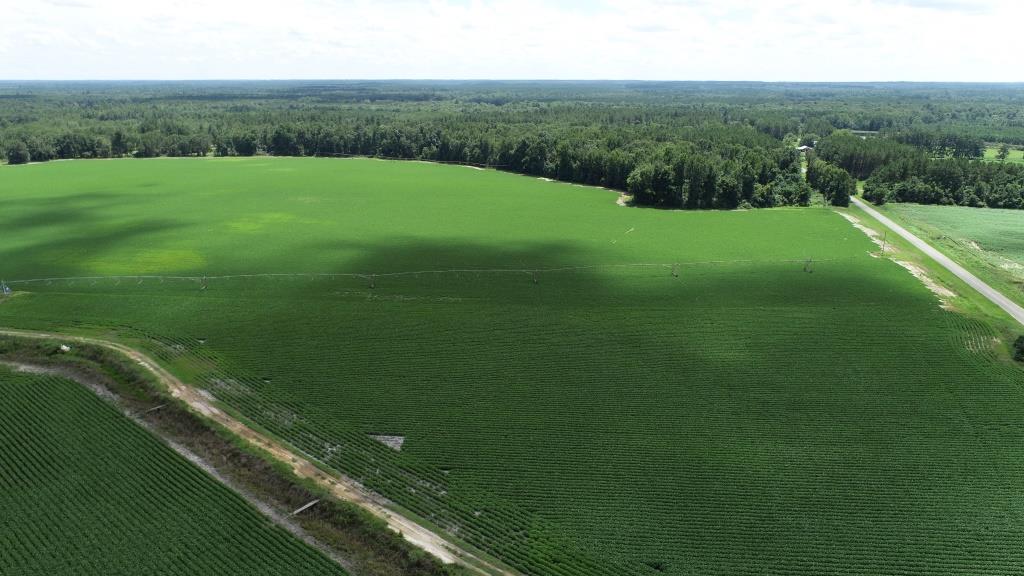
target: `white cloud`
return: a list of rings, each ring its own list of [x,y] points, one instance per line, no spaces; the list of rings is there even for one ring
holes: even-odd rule
[[[166,0],[158,3],[133,0],[50,0],[31,2],[0,0],[4,16],[0,21],[0,79],[211,78],[600,78],[749,80],[909,80],[1022,81],[1011,41],[1024,12],[1017,1],[925,0],[766,0],[759,2],[688,0],[557,0],[289,0]]]

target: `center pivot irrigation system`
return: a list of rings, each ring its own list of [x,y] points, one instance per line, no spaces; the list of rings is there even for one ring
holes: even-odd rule
[[[13,294],[10,285],[65,283],[70,286],[80,282],[96,285],[101,282],[113,282],[116,286],[127,281],[139,285],[147,281],[162,283],[169,281],[185,281],[197,283],[200,290],[207,290],[211,281],[223,280],[273,278],[301,278],[314,279],[357,278],[367,280],[369,288],[377,288],[377,279],[427,275],[464,274],[483,274],[494,275],[505,274],[530,276],[535,284],[539,284],[541,274],[548,274],[592,270],[656,268],[669,270],[674,278],[680,277],[682,267],[689,266],[743,264],[801,264],[804,272],[811,273],[816,263],[841,261],[850,258],[838,258],[818,260],[806,258],[802,259],[763,260],[724,260],[666,263],[644,263],[606,264],[525,269],[487,268],[476,269],[470,268],[406,271],[375,273],[322,273],[314,272],[292,273],[265,273],[191,276],[173,275],[123,275],[50,277],[15,280],[0,282],[0,290],[5,296]]]

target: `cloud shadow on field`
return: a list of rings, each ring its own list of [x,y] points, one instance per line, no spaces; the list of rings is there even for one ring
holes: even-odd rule
[[[322,252],[349,255],[356,254],[345,267],[348,271],[380,274],[416,270],[472,269],[531,269],[561,267],[594,263],[593,257],[567,243],[535,243],[519,245],[504,245],[469,242],[459,239],[429,239],[413,237],[394,238],[387,243],[331,242],[314,244],[306,248],[316,253]]]
[[[587,488],[596,494],[608,485],[632,486],[637,468],[652,475],[651,485],[675,487],[680,471],[662,466],[670,458],[695,462],[698,476],[686,485],[696,502],[727,495],[735,511],[756,510],[778,479],[756,462],[732,461],[736,443],[754,453],[765,453],[765,430],[776,431],[778,441],[799,444],[794,471],[780,470],[785,477],[812,476],[832,462],[808,458],[810,450],[871,433],[908,451],[899,427],[865,431],[856,416],[888,408],[893,421],[920,408],[912,401],[877,406],[858,393],[861,387],[885,388],[891,381],[874,378],[880,371],[855,372],[863,362],[864,325],[856,325],[857,306],[873,305],[880,346],[892,356],[913,358],[915,340],[904,341],[901,323],[910,312],[937,307],[923,287],[895,264],[866,257],[852,263],[822,263],[806,273],[800,263],[683,266],[674,277],[671,268],[593,268],[541,273],[536,284],[530,273],[455,273],[384,276],[388,273],[435,270],[528,270],[615,263],[570,243],[502,244],[402,237],[383,242],[311,243],[298,250],[338,264],[330,272],[381,275],[372,289],[365,278],[287,283],[288,294],[266,289],[279,281],[250,283],[255,297],[282,300],[271,306],[248,300],[225,310],[221,301],[181,313],[178,326],[196,326],[181,332],[211,336],[211,326],[231,326],[209,344],[211,349],[252,346],[267,363],[242,355],[285,392],[314,430],[328,430],[347,415],[337,407],[353,403],[374,416],[362,417],[366,430],[408,433],[412,445],[430,440],[431,430],[443,430],[453,447],[481,435],[493,440],[470,457],[502,463],[509,477],[518,478],[535,470],[517,459],[522,449],[547,459],[569,478],[599,478]],[[154,221],[37,244],[32,251],[43,255],[86,244],[99,252],[144,239],[147,233],[175,228],[173,223]],[[650,493],[612,510],[631,514],[641,527],[670,493]],[[480,489],[487,500],[511,506],[521,502],[501,500],[501,483],[481,475]],[[747,369],[754,361],[770,375],[799,374],[803,386]],[[837,464],[841,483],[861,469],[844,461]],[[857,519],[860,501],[852,497],[841,510]],[[699,470],[724,469],[729,486]],[[615,450],[586,452],[595,438]],[[808,362],[800,352],[812,347],[821,360]],[[139,324],[165,329],[163,317]],[[730,493],[733,485],[750,486],[740,497]],[[644,433],[615,427],[628,420]],[[858,497],[871,491],[849,480]],[[12,256],[0,247],[0,263]],[[294,401],[303,387],[311,394]],[[752,309],[729,314],[732,306]],[[589,453],[587,460],[565,456]]]
[[[6,238],[14,239],[16,243],[0,244],[0,271],[8,280],[48,276],[89,275],[92,271],[88,267],[107,252],[139,245],[148,237],[181,227],[181,223],[165,218],[151,218],[124,223],[110,217],[125,200],[125,196],[108,192],[93,192],[66,196],[4,200],[4,210],[0,214],[0,228]],[[31,240],[27,243],[19,241],[26,238]]]
[[[90,275],[95,274],[89,265],[96,262],[107,252],[138,244],[143,238],[178,228],[179,224],[166,220],[146,220],[123,226],[70,235],[47,236],[54,239],[34,243],[29,245],[5,249],[0,244],[0,261],[3,265],[3,270],[8,279],[26,279],[36,277]]]
[[[75,195],[35,198],[5,199],[3,203],[4,210],[0,214],[0,226],[8,234],[14,234],[42,226],[71,225],[84,226],[106,214],[108,209],[121,203],[124,199],[124,195],[107,192],[94,192]]]
[[[893,263],[864,256],[856,261],[823,263],[806,272],[800,263],[756,263],[683,267],[675,278],[670,268],[627,270],[592,268],[566,273],[542,273],[536,285],[529,275],[462,274],[379,277],[372,289],[360,278],[358,291],[382,297],[318,306],[317,314],[329,319],[318,329],[312,320],[290,334],[319,355],[341,357],[343,363],[367,367],[359,375],[323,376],[323,390],[342,377],[374,391],[354,402],[369,405],[366,430],[408,432],[411,448],[443,429],[453,446],[474,446],[473,460],[501,462],[509,477],[520,478],[535,471],[520,459],[523,452],[548,461],[567,478],[601,478],[588,486],[595,493],[613,483],[632,487],[637,469],[646,470],[656,487],[676,487],[685,472],[663,466],[665,462],[695,462],[685,485],[697,501],[722,498],[738,511],[758,509],[780,478],[833,474],[857,496],[840,502],[842,514],[860,519],[862,499],[872,491],[857,482],[861,462],[831,461],[831,444],[853,441],[857,447],[885,446],[877,462],[882,467],[929,445],[905,429],[875,423],[941,415],[943,398],[926,405],[919,401],[947,365],[921,360],[920,340],[906,337],[907,319],[934,313],[920,325],[930,330],[938,326],[939,305],[917,281]],[[594,254],[565,243],[493,245],[456,240],[401,238],[388,242],[310,246],[308,250],[339,254],[338,273],[462,269],[541,269],[598,263]],[[617,511],[648,523],[644,515],[673,496],[667,488],[618,505]],[[310,411],[310,420],[345,420],[317,395],[324,412]],[[926,358],[955,353],[949,341],[930,341]],[[752,454],[768,454],[768,467],[736,457],[736,445]],[[906,363],[918,369],[911,382],[887,371]],[[565,456],[590,450],[595,439],[609,448],[584,460]],[[287,320],[263,318],[264,332],[272,333]],[[382,414],[405,409],[406,428]],[[483,489],[501,490],[501,482],[487,476]],[[469,444],[477,436],[492,437],[494,446]],[[831,495],[812,486],[801,493],[823,498]],[[865,361],[864,344],[882,349]],[[461,456],[451,456],[450,468],[459,470]],[[737,497],[732,486],[750,486]],[[814,511],[815,501],[808,498],[804,510]],[[702,473],[719,467],[723,476]],[[637,429],[620,426],[627,418]]]
[[[605,259],[567,243],[544,243],[508,246],[466,242],[460,239],[438,241],[414,238],[401,238],[381,244],[315,244],[306,249],[316,252],[337,253],[342,260],[332,273],[376,275],[374,287],[384,291],[395,290],[456,293],[461,292],[491,299],[559,302],[575,308],[600,304],[723,307],[794,307],[888,305],[895,298],[926,307],[937,307],[938,302],[926,288],[895,263],[870,259],[812,263],[808,271],[803,262],[750,262],[674,265],[651,261],[642,266]]]

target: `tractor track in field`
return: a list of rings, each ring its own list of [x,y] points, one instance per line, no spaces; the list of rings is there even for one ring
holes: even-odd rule
[[[392,509],[386,499],[366,489],[355,481],[343,475],[324,471],[311,461],[283,443],[251,428],[217,407],[196,388],[183,382],[141,351],[116,342],[95,338],[37,331],[0,328],[0,335],[83,343],[102,347],[122,354],[149,372],[176,398],[186,403],[191,409],[223,426],[252,445],[268,453],[276,460],[290,467],[296,476],[311,480],[337,498],[357,505],[386,522],[389,528],[402,535],[405,539],[446,563],[457,563],[483,575],[518,576],[517,572],[498,566],[451,542],[441,535]]]

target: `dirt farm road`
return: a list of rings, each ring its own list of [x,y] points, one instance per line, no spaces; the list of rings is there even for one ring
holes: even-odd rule
[[[342,475],[327,472],[319,468],[306,458],[281,442],[252,429],[215,406],[195,388],[184,383],[142,352],[118,343],[100,339],[34,331],[26,331],[0,328],[0,335],[84,343],[109,349],[124,355],[152,374],[175,397],[188,404],[191,409],[217,422],[248,442],[270,454],[277,460],[291,467],[296,476],[310,479],[339,499],[356,504],[385,521],[392,530],[401,534],[405,539],[447,563],[457,563],[483,575],[517,576],[517,573],[496,565],[449,541],[439,534],[392,510],[383,498],[367,490],[353,480]]]
[[[954,261],[901,226],[877,211],[858,198],[851,196],[852,203],[919,249],[1002,309],[1024,326],[1024,308],[1014,302],[965,269]]]

